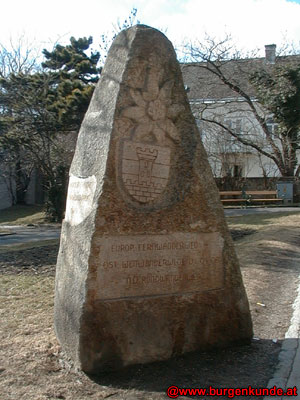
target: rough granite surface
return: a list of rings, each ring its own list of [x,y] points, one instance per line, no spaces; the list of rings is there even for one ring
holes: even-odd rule
[[[90,373],[119,368],[127,365],[167,359],[174,355],[201,349],[249,341],[252,335],[252,326],[248,303],[232,241],[225,220],[218,193],[185,92],[179,65],[172,45],[161,32],[146,26],[138,25],[120,33],[112,44],[100,79],[81,127],[71,168],[65,219],[63,223],[56,275],[55,304],[55,330],[62,347],[81,369]]]

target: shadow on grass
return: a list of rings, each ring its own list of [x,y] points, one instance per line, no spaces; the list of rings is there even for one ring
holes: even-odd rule
[[[257,250],[263,258],[264,260],[263,264],[259,265],[260,269],[267,270],[267,271],[291,273],[295,271],[299,273],[300,252],[296,250],[286,249],[282,248],[278,248],[278,246],[273,246],[270,245],[266,246],[258,246]],[[247,265],[243,265],[245,269],[252,268],[251,264]],[[254,262],[255,267],[258,267]],[[281,242],[284,243],[284,241]]]
[[[17,205],[1,210],[0,211],[0,224],[19,224],[40,223],[45,222],[44,206],[40,205]]]
[[[251,345],[236,346],[224,349],[220,349],[207,352],[196,352],[172,358],[168,361],[128,367],[119,371],[103,373],[96,376],[94,375],[88,377],[96,383],[102,385],[125,389],[131,389],[154,392],[165,392],[169,386],[174,385],[187,388],[190,387],[207,388],[211,386],[215,388],[228,387],[266,387],[269,380],[273,376],[278,360],[278,356],[281,346],[281,342],[274,343],[272,340],[253,340]]]
[[[230,233],[234,241],[237,241],[245,237],[246,236],[255,234],[257,231],[253,229],[249,229],[249,228],[247,229],[230,229]]]
[[[283,217],[288,217],[298,215],[300,215],[300,208],[299,211],[291,212],[286,212],[270,213],[266,213],[262,212],[257,214],[242,215],[238,216],[228,216],[226,217],[229,224],[240,225],[267,225],[277,223],[276,219],[277,220]]]

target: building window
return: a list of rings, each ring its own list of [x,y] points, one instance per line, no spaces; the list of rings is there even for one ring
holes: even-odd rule
[[[241,119],[237,119],[235,122],[235,133],[240,134],[242,134],[242,121]]]
[[[239,135],[242,134],[242,119],[225,119],[224,121],[224,125],[233,132]]]
[[[232,120],[230,119],[225,119],[224,121],[224,125],[229,129],[231,130],[232,128]]]
[[[225,162],[224,162],[221,169],[223,177],[227,177],[240,178],[243,176],[243,166],[239,164],[233,164]]]
[[[239,178],[242,177],[242,166],[240,165],[234,165],[232,168],[233,175],[231,175],[235,178]]]
[[[195,118],[196,126],[197,124],[198,131],[200,135],[201,140],[203,136],[203,125],[201,120],[197,118]]]
[[[272,118],[268,118],[266,121],[266,125],[269,132],[272,136],[277,135],[278,133],[278,125]]]

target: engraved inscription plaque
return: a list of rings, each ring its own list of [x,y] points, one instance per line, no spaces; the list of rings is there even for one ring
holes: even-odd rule
[[[98,299],[109,299],[142,296],[151,296],[202,291],[218,289],[223,287],[223,271],[222,262],[223,240],[219,233],[176,233],[167,235],[112,237],[102,238],[98,244],[99,253],[98,282]]]
[[[95,176],[91,176],[86,178],[82,178],[75,176],[71,175],[69,181],[68,195],[66,209],[65,217],[65,221],[70,223],[71,225],[75,226],[79,224],[85,220],[92,210],[93,199],[96,187],[96,180]]]

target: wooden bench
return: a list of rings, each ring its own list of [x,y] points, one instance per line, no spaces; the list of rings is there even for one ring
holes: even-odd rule
[[[223,204],[238,203],[249,205],[259,203],[280,203],[284,199],[278,198],[278,194],[276,190],[248,190],[244,191],[219,191],[221,201]]]

